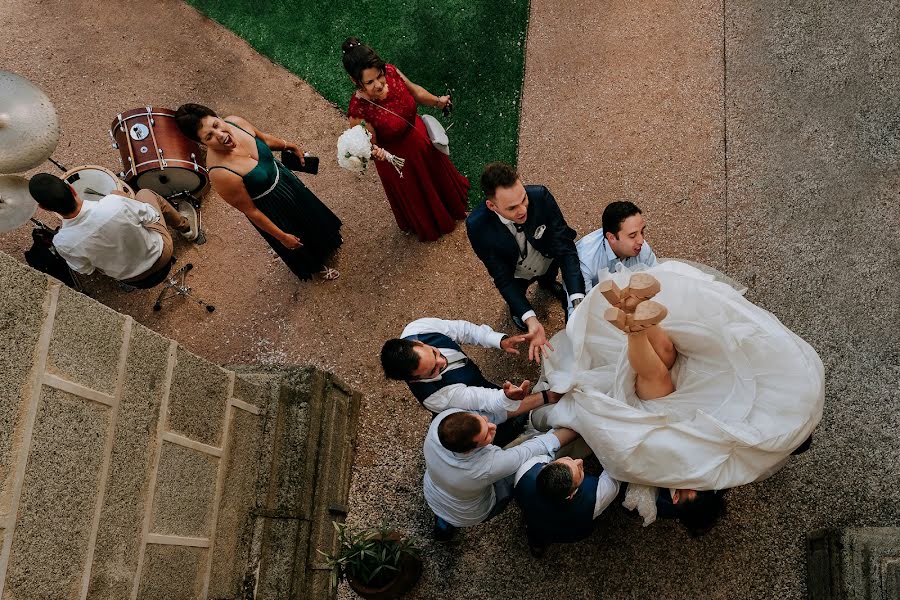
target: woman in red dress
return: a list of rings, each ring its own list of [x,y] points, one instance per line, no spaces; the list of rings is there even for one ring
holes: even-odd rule
[[[344,68],[358,88],[349,105],[348,114],[350,125],[354,126],[364,121],[372,136],[373,154],[378,160],[375,164],[397,223],[404,232],[415,232],[421,241],[433,241],[455,229],[456,221],[466,217],[469,181],[457,171],[449,158],[432,145],[423,121],[417,114],[417,103],[443,109],[450,101],[449,96],[437,97],[418,85],[411,82],[394,66],[383,62],[372,49],[351,36],[342,45]],[[390,163],[384,160],[383,150],[406,160],[401,176]]]

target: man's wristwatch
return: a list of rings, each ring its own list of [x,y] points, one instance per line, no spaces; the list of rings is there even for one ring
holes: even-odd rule
[[[547,390],[542,390],[541,392],[543,399],[543,404],[545,405],[549,404],[549,396]]]

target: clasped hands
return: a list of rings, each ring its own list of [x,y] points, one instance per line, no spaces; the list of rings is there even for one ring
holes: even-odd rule
[[[516,385],[507,380],[504,383],[502,389],[504,393],[509,400],[518,401],[524,400],[529,393],[531,388],[531,382],[525,379],[521,384]],[[548,400],[550,404],[555,404],[562,398],[563,394],[550,390],[546,390]]]

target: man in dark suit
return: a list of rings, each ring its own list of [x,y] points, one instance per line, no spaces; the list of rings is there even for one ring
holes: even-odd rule
[[[524,186],[515,170],[505,163],[495,162],[486,166],[481,176],[481,186],[486,200],[472,211],[466,222],[468,236],[475,253],[485,265],[495,284],[508,305],[513,322],[521,331],[527,331],[530,339],[529,359],[539,361],[547,340],[544,329],[526,298],[526,290],[536,280],[543,289],[550,291],[565,307],[571,300],[574,309],[585,295],[585,287],[574,242],[576,232],[568,226],[553,196],[546,187],[539,185]],[[556,280],[560,268],[568,294]]]

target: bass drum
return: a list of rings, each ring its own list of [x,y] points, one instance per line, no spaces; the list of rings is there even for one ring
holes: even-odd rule
[[[166,198],[187,194],[197,198],[208,192],[209,182],[205,162],[198,144],[184,136],[178,128],[174,118],[175,111],[164,108],[147,106],[140,109],[132,109],[119,114],[112,123],[109,134],[113,141],[113,147],[119,150],[122,169],[120,176],[137,189],[151,189]]]
[[[95,165],[86,165],[70,169],[64,174],[63,178],[78,194],[82,200],[98,200],[115,191],[122,192],[133,199],[135,194],[132,188],[118,177],[111,170]]]

